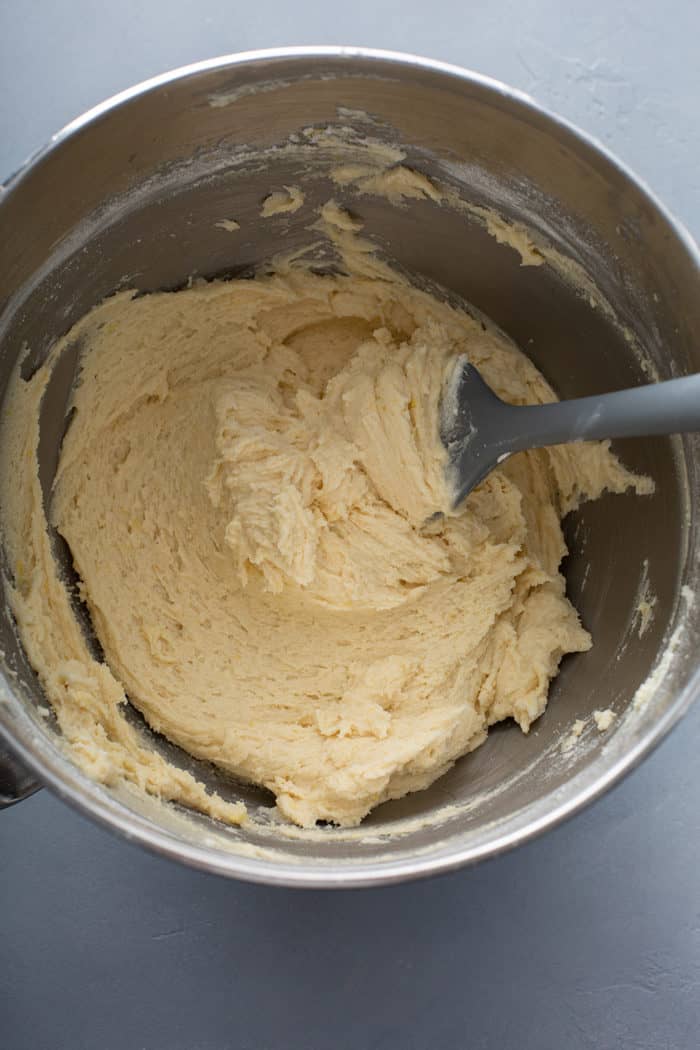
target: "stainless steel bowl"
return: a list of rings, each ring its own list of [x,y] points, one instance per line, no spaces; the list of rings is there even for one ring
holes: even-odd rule
[[[225,57],[166,74],[111,99],[65,128],[0,190],[0,397],[18,355],[29,346],[28,370],[45,358],[49,345],[100,299],[125,285],[147,290],[178,287],[191,275],[246,273],[281,247],[303,243],[312,207],[330,195],[323,155],[271,149],[305,127],[340,123],[405,147],[409,165],[452,184],[466,200],[523,223],[589,274],[611,307],[601,310],[551,266],[521,267],[519,257],[469,217],[424,201],[402,210],[372,196],[352,200],[368,229],[402,267],[479,306],[526,350],[563,396],[582,395],[700,370],[699,254],[687,234],[640,182],[595,142],[515,90],[460,69],[404,55],[345,48],[305,48]],[[358,833],[323,830],[296,839],[273,825],[230,831],[205,818],[98,785],[78,771],[40,710],[45,702],[3,605],[0,635],[4,671],[0,681],[0,727],[12,756],[0,785],[7,799],[31,790],[31,773],[90,816],[155,850],[210,871],[256,881],[303,886],[347,886],[389,882],[446,870],[498,853],[552,826],[604,791],[656,744],[683,713],[700,687],[697,653],[700,602],[692,602],[700,577],[697,514],[700,485],[700,440],[696,437],[620,442],[618,451],[629,466],[653,476],[658,488],[653,498],[608,497],[584,507],[567,521],[569,591],[596,643],[590,653],[567,658],[551,691],[550,707],[528,737],[509,725],[496,728],[487,742],[428,790],[379,807]],[[231,798],[242,797],[262,819],[271,802],[266,793],[234,783],[150,733],[152,744]],[[253,222],[268,189],[305,179],[309,205],[285,224]],[[42,419],[42,470],[49,481],[56,462],[69,374],[51,386]],[[559,745],[574,721],[608,706],[619,715],[607,735],[588,729],[577,746],[563,753]],[[652,621],[642,632],[637,609],[645,586],[655,599]],[[235,237],[222,234],[213,223],[233,214],[244,227]]]

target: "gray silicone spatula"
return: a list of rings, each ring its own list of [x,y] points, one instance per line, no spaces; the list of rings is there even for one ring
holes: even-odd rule
[[[476,368],[462,356],[457,361],[441,404],[441,438],[448,451],[454,475],[455,507],[502,461],[514,452],[577,441],[664,434],[700,430],[700,374],[592,397],[532,406],[512,406],[502,401],[485,382]]]

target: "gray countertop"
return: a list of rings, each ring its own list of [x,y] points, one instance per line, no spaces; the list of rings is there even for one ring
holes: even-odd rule
[[[440,1050],[444,1048],[694,1050],[700,1043],[700,712],[697,706],[658,751],[609,796],[544,838],[480,867],[431,881],[371,891],[320,892],[276,890],[223,881],[152,856],[94,826],[44,791],[0,816],[0,917],[3,965],[0,974],[0,1045],[7,1050]],[[0,172],[8,173],[67,120],[115,91],[177,65],[232,51],[297,43],[349,43],[416,52],[474,68],[524,89],[602,139],[647,179],[696,236],[700,233],[700,135],[698,131],[700,7],[692,0],[575,3],[570,0],[434,0],[425,6],[414,0],[286,3],[266,0],[243,6],[228,0],[122,0],[116,5],[87,0],[35,0],[22,6],[0,0]]]

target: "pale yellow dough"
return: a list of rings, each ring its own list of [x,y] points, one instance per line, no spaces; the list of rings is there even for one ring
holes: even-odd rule
[[[559,518],[583,499],[637,484],[602,443],[517,455],[480,485],[457,515],[451,515],[437,422],[439,395],[456,353],[466,353],[501,397],[516,403],[550,401],[554,393],[525,355],[480,323],[399,280],[288,273],[136,298],[123,292],[91,311],[28,383],[17,376],[3,418],[2,484],[5,545],[15,584],[11,599],[21,634],[76,761],[106,784],[125,779],[158,796],[179,800],[234,824],[244,819],[244,807],[225,803],[151,751],[122,716],[125,694],[156,729],[193,754],[274,791],[282,814],[303,826],[322,820],[355,825],[378,803],[427,786],[485,739],[489,725],[512,716],[525,731],[545,708],[549,683],[564,653],[588,649],[591,641],[566,597],[559,564],[566,551]],[[90,658],[51,554],[36,468],[39,402],[54,362],[78,334],[86,346],[51,506],[51,520],[69,544],[106,664]],[[438,509],[447,516],[427,528],[424,522]]]
[[[305,198],[303,192],[296,186],[285,186],[283,190],[270,193],[263,201],[260,213],[262,218],[268,218],[282,214],[293,213],[299,210],[304,203]]]

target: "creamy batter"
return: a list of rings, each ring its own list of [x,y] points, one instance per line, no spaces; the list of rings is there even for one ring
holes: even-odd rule
[[[566,551],[559,519],[584,499],[642,484],[622,467],[605,444],[581,444],[516,455],[482,483],[453,515],[437,421],[440,394],[456,354],[466,354],[500,396],[513,403],[549,402],[555,394],[529,360],[499,334],[395,277],[321,276],[293,269],[275,276],[202,284],[176,293],[111,297],[81,321],[28,383],[16,375],[3,418],[4,537],[14,584],[10,599],[21,634],[76,762],[106,784],[127,780],[159,797],[178,800],[233,824],[246,818],[243,806],[227,804],[153,752],[122,716],[127,695],[153,728],[195,755],[272,790],[285,817],[306,827],[320,820],[355,825],[378,803],[427,786],[485,739],[489,725],[512,717],[525,732],[545,708],[548,686],[564,653],[587,650],[592,642],[568,600],[559,566]],[[55,360],[79,336],[85,348],[50,508],[50,520],[69,545],[105,662],[91,657],[53,558],[37,473],[38,407]],[[426,526],[437,509],[445,517]]]

